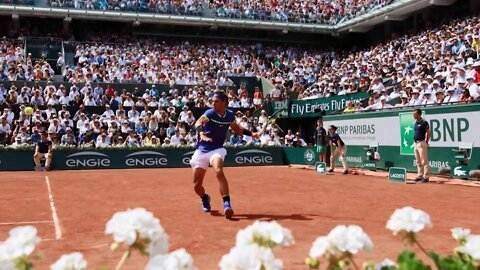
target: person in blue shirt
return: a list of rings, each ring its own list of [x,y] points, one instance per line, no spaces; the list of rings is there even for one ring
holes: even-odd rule
[[[250,136],[254,138],[259,138],[265,132],[265,128],[259,132],[254,132],[241,128],[235,121],[235,117],[233,111],[227,109],[228,99],[226,94],[222,91],[216,91],[213,95],[213,108],[206,111],[197,121],[195,125],[199,139],[194,153],[191,159],[190,164],[194,172],[194,189],[197,195],[201,198],[203,211],[207,212],[211,212],[210,197],[205,191],[203,185],[203,181],[207,168],[211,165],[215,171],[224,205],[224,213],[226,218],[230,219],[234,214],[230,200],[228,183],[223,170],[224,160],[227,153],[225,148],[223,147],[229,127],[237,134]]]

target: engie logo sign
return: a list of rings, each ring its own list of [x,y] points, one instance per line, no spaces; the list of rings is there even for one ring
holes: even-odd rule
[[[182,159],[182,163],[185,165],[190,165],[191,158],[193,155],[195,151],[189,151],[191,152],[186,152],[188,153],[183,154]]]
[[[111,163],[110,159],[109,159],[108,155],[102,153],[91,151],[83,151],[85,152],[80,152],[72,154],[67,156],[65,162],[66,166],[70,168],[82,168],[87,167],[85,168],[100,167],[106,167],[104,168],[110,167]]]
[[[251,149],[253,150],[246,150],[236,153],[234,159],[236,164],[272,164],[273,162],[273,158],[270,153],[265,151]]]
[[[164,154],[158,152],[152,151],[140,151],[127,155],[125,161],[125,165],[129,167],[138,167],[136,166],[152,167],[167,166],[168,164],[168,160]]]

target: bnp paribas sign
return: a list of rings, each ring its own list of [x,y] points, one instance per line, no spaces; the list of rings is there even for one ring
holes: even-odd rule
[[[400,127],[400,155],[414,155],[414,129],[416,120],[414,119],[412,111],[407,113],[399,113]],[[422,116],[425,117],[425,111]]]
[[[444,146],[456,147],[461,142],[470,142],[474,143],[478,138],[476,139],[471,125],[477,120],[472,113],[458,114],[427,115],[424,110],[422,117],[429,122],[430,130],[431,134],[430,143],[433,147]],[[413,117],[413,113],[411,112],[399,114],[400,132],[400,155],[414,155],[414,129],[416,120]]]

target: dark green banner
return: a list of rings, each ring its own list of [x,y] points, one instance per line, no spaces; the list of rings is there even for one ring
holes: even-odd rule
[[[54,150],[53,154],[53,158],[51,166],[53,170],[102,169],[141,168],[171,168],[190,167],[189,163],[195,149],[190,148],[169,148],[147,149],[136,148],[138,149],[97,149],[78,151],[78,149],[66,150]],[[279,147],[269,147],[259,148],[241,147],[235,148],[227,148],[227,155],[225,161],[225,166],[252,166],[283,165],[283,160],[282,149]],[[7,151],[0,151],[0,171],[33,170],[34,166],[33,159],[33,151],[18,151],[11,150]]]
[[[297,118],[304,117],[318,117],[320,112],[320,111],[324,111],[328,114],[344,108],[345,108],[348,101],[361,101],[371,96],[367,93],[358,93],[356,94],[337,96],[326,98],[313,99],[303,100],[293,100],[289,106],[288,102],[283,101],[271,102],[272,110],[275,111],[284,108],[289,107],[288,114],[284,114],[283,117]]]

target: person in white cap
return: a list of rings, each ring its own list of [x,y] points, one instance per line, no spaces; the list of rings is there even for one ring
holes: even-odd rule
[[[182,110],[179,114],[179,121],[181,122],[185,122],[186,118],[187,118],[188,106],[183,106]]]
[[[474,76],[475,72],[475,69],[473,68],[474,62],[472,58],[469,58],[466,63],[466,77],[469,76]]]
[[[409,102],[409,106],[416,106],[421,105],[422,101],[419,96],[420,96],[420,93],[417,86],[412,92],[412,96]]]
[[[419,88],[420,94],[419,98],[423,100],[425,92],[429,89],[429,82],[425,80],[423,80],[420,86],[420,90]]]
[[[445,92],[444,89],[439,89],[436,93],[436,98],[435,100],[436,104],[442,104],[444,100],[445,96]]]
[[[388,101],[392,100],[401,96],[400,89],[401,88],[397,85],[395,85],[393,89],[394,91],[388,95],[387,100]]]
[[[435,96],[438,91],[442,89],[442,87],[440,85],[440,81],[436,80],[435,79],[432,83],[431,88],[433,97],[434,96]]]
[[[409,98],[407,94],[404,93],[401,97],[401,103],[396,103],[394,107],[398,107],[399,108],[409,106],[409,101],[408,103]]]
[[[379,98],[380,102],[373,105],[372,104],[372,109],[377,110],[381,110],[387,108],[392,108],[393,106],[389,104],[386,103],[386,97],[384,96],[382,96]]]
[[[466,82],[463,78],[458,80],[457,81],[456,89],[455,91],[455,95],[460,96],[462,93],[464,89],[465,91]]]
[[[455,95],[455,88],[452,86],[450,86],[447,90],[447,95],[444,99],[443,103],[446,104],[454,102],[458,102],[458,96]]]
[[[480,96],[478,84],[476,84],[474,80],[475,80],[474,76],[470,75],[469,74],[466,78],[467,82],[467,86],[466,87],[470,93],[470,96],[475,99],[476,99]]]
[[[430,89],[426,89],[424,95],[422,102],[423,107],[424,106],[433,105],[435,104],[435,99],[433,99],[432,95],[432,91]]]

